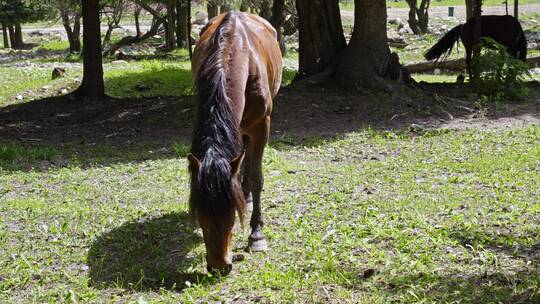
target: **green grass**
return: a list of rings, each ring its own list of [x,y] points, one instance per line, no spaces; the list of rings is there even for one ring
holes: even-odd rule
[[[0,91],[0,105],[6,105],[18,102],[14,98],[15,95],[19,93],[23,93],[28,90],[38,91],[43,86],[56,82],[51,80],[51,70],[35,68],[29,69],[24,69],[12,67],[0,67]]]
[[[69,48],[69,42],[66,40],[50,40],[41,44],[39,47],[49,51],[61,51],[68,50]]]
[[[204,246],[199,232],[188,219],[186,202],[189,192],[184,143],[164,146],[162,153],[156,154],[143,145],[119,150],[101,146],[76,151],[71,148],[57,148],[49,167],[33,169],[34,158],[25,152],[0,169],[0,298],[3,303],[46,303],[67,302],[100,303],[118,302],[129,303],[227,302],[314,303],[535,303],[540,302],[538,248],[540,240],[540,177],[538,173],[540,154],[540,126],[531,126],[502,130],[436,131],[418,135],[368,130],[346,134],[333,140],[313,139],[308,146],[300,146],[294,139],[274,141],[267,150],[264,162],[266,180],[263,205],[270,252],[247,255],[246,260],[235,264],[232,275],[219,279],[205,279]],[[245,245],[248,231],[239,229],[235,235],[235,249]]]

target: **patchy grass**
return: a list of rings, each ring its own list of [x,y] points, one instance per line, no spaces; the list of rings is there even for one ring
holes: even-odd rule
[[[539,259],[540,255],[540,177],[538,173],[540,154],[540,126],[509,129],[456,131],[444,130],[428,132],[422,135],[368,130],[343,135],[333,140],[316,138],[299,147],[294,139],[274,141],[267,150],[264,163],[266,181],[263,206],[267,223],[265,230],[272,250],[262,254],[248,254],[245,261],[236,264],[230,277],[214,279],[205,278],[204,246],[200,234],[187,217],[188,179],[185,159],[186,145],[177,143],[150,150],[144,144],[118,149],[106,146],[57,148],[49,166],[36,168],[27,165],[36,158],[21,155],[0,168],[0,297],[7,303],[35,302],[134,303],[222,302],[383,303],[507,303],[540,301]],[[235,235],[235,251],[245,245],[248,231],[239,229]],[[20,151],[28,148],[13,143],[10,149]]]

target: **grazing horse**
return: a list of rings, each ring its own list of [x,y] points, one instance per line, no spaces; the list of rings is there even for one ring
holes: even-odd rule
[[[263,187],[262,162],[263,153],[269,137],[272,102],[280,87],[282,78],[282,59],[276,32],[268,22],[255,15],[236,12],[230,12],[214,17],[202,31],[194,53],[192,69],[198,94],[198,113],[191,150],[188,157],[191,182],[190,209],[202,228],[206,251],[207,267],[210,272],[228,274],[232,268],[232,231],[237,213],[242,223],[246,207],[246,197],[251,196],[253,200],[253,209],[250,225],[252,230],[249,239],[249,248],[254,251],[263,251],[267,249],[267,243],[262,231],[263,221],[261,210],[261,191]]]
[[[481,37],[488,37],[505,46],[507,50],[512,56],[525,62],[527,54],[527,42],[521,26],[518,20],[512,16],[506,15],[502,16],[490,15],[481,16]],[[425,57],[428,60],[438,59],[444,54],[449,54],[455,44],[460,38],[466,50],[466,61],[468,74],[471,76],[471,62],[474,43],[474,39],[475,17],[468,20],[465,24],[461,24],[452,29],[446,34],[431,48],[426,52]]]

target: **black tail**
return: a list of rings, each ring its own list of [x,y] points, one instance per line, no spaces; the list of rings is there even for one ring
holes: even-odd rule
[[[438,59],[444,54],[450,53],[454,45],[459,39],[461,35],[462,25],[458,25],[446,34],[432,47],[426,52],[424,56],[428,60]]]

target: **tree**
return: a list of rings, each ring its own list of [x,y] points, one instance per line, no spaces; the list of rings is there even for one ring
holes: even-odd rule
[[[385,0],[355,0],[355,19],[353,33],[350,41],[344,52],[340,62],[337,68],[337,80],[341,85],[349,87],[364,87],[387,90],[388,85],[385,79],[397,80],[403,76],[404,72],[399,62],[399,58],[396,53],[391,54],[387,41],[386,28],[387,16]],[[404,81],[408,81],[408,72],[405,77]]]
[[[81,26],[80,20],[82,16],[81,12],[80,1],[76,0],[55,0],[55,5],[58,10],[69,41],[69,49],[71,53],[79,53],[81,50],[80,34]]]
[[[176,0],[176,47],[181,48],[188,47],[188,45],[191,33],[190,15],[189,8],[189,4],[188,6],[190,0]]]
[[[481,16],[482,0],[474,0],[474,36],[473,57],[473,62],[479,58],[481,51],[481,31],[482,33],[481,24]],[[479,76],[478,66],[474,65],[472,67],[472,74],[469,75],[474,79],[477,79]]]
[[[466,8],[466,19],[468,20],[472,18],[474,14],[473,13],[474,0],[465,0]]]
[[[103,75],[101,39],[100,20],[100,13],[99,0],[82,0],[83,32],[83,79],[81,85],[74,93],[77,97],[92,101],[103,99],[105,95]]]
[[[208,19],[211,19],[218,15],[219,11],[219,6],[210,1],[208,1],[207,8]]]
[[[4,48],[8,48],[10,47],[9,42],[8,31],[7,27],[5,23],[2,23],[2,27],[3,41],[3,46]]]
[[[7,27],[10,37],[11,47],[15,49],[20,49],[25,47],[22,34],[21,25],[23,23],[35,21],[39,20],[49,15],[48,6],[44,1],[34,0],[0,0],[0,22]]]
[[[335,61],[338,56],[346,47],[346,41],[343,32],[338,0],[297,0],[296,4],[299,20],[299,71],[296,79],[300,79],[320,73],[327,69]]]
[[[517,19],[519,19],[519,15],[518,12],[519,8],[519,4],[518,0],[514,0],[514,17]]]
[[[120,28],[119,24],[123,16],[124,10],[126,4],[125,0],[102,0],[101,4],[101,15],[105,17],[107,25],[107,30],[104,36],[102,45],[103,49],[107,49],[114,29]]]
[[[272,17],[270,18],[270,22],[277,32],[278,37],[277,38],[283,55],[287,54],[286,53],[286,47],[285,42],[283,36],[283,31],[282,26],[285,19],[284,13],[285,9],[285,0],[274,0],[272,11]]]
[[[410,27],[414,34],[418,35],[423,34],[428,32],[428,28],[429,16],[428,12],[430,3],[430,0],[420,0],[420,7],[417,6],[417,0],[406,0],[409,6],[409,15],[408,22]]]

